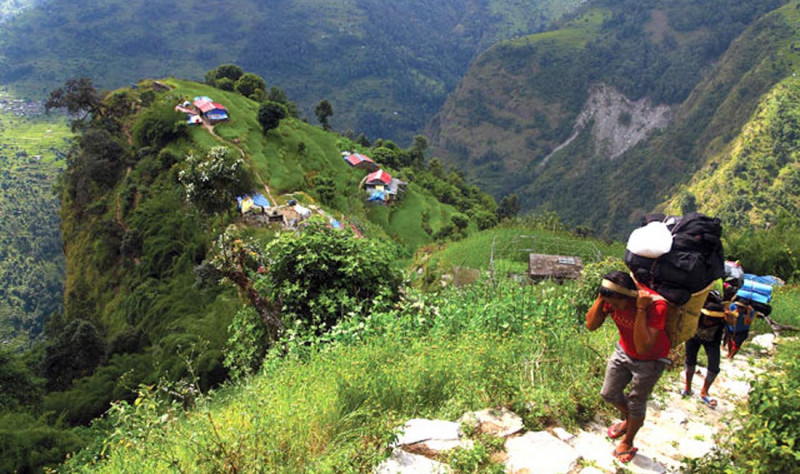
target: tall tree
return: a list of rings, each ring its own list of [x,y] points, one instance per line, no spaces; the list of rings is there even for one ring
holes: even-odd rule
[[[266,83],[263,78],[253,73],[245,73],[236,81],[234,86],[235,90],[246,97],[250,97],[256,95],[260,95],[259,99],[262,99],[266,97]]]
[[[235,82],[241,78],[244,73],[241,67],[234,64],[225,64],[217,67],[215,71],[215,75],[216,79],[226,78],[231,80]]]
[[[324,130],[329,131],[331,128],[328,120],[334,113],[333,108],[331,104],[327,99],[324,99],[316,106],[315,113]]]
[[[497,210],[497,216],[499,220],[516,217],[519,212],[520,208],[518,200],[518,196],[516,194],[512,194],[503,197],[501,201]]]
[[[428,141],[426,137],[422,135],[415,135],[411,146],[408,151],[409,163],[405,164],[409,166],[420,169],[424,166],[425,160],[425,153],[428,148]]]
[[[69,114],[76,117],[73,121],[73,129],[79,128],[87,123],[95,116],[104,116],[104,111],[102,101],[102,96],[94,86],[92,80],[86,77],[68,79],[64,87],[58,88],[52,91],[45,103],[45,108],[46,112],[58,108],[65,108]]]
[[[274,102],[267,102],[259,108],[257,118],[262,127],[263,133],[266,135],[268,131],[277,128],[282,120],[286,117],[286,109],[281,105]]]

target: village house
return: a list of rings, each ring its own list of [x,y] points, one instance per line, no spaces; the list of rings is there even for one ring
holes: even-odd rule
[[[190,125],[202,124],[202,119],[199,114],[197,110],[190,108],[191,104],[187,101],[182,104],[175,106],[175,110],[182,113],[186,114],[187,119],[186,123]]]
[[[229,119],[226,107],[223,105],[215,102],[210,98],[206,96],[201,96],[199,97],[195,97],[193,105],[210,124],[214,124],[222,121],[226,121]]]
[[[405,192],[407,183],[398,179],[394,178],[384,170],[378,170],[366,176],[364,183],[365,189],[368,196],[367,200],[371,202],[388,203],[397,199],[399,193]]]
[[[366,156],[362,154],[358,153],[354,153],[345,156],[344,159],[351,167],[353,167],[371,172],[377,171],[380,167],[373,160]]]

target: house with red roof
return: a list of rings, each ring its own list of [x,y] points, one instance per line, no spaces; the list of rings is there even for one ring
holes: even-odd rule
[[[195,97],[193,104],[208,121],[212,124],[228,120],[228,115],[226,107],[223,105],[215,102],[207,96],[202,96],[200,97]]]
[[[186,114],[186,123],[190,125],[201,124],[203,119],[200,116],[198,111],[187,106],[186,104],[177,105],[174,109],[179,112]]]
[[[381,169],[367,175],[365,182],[366,186],[388,185],[391,183],[392,177],[389,173]]]
[[[367,201],[374,202],[385,204],[397,199],[399,194],[405,191],[408,183],[392,177],[389,173],[381,169],[370,174],[365,177],[364,184],[368,197]]]
[[[344,159],[350,166],[355,168],[364,169],[371,172],[377,171],[380,167],[373,160],[366,156],[362,154],[358,153],[354,153],[344,157]]]

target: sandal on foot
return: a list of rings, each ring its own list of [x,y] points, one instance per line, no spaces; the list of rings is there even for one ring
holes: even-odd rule
[[[624,422],[618,422],[612,424],[607,430],[608,437],[612,439],[616,439],[626,434],[626,429],[620,429]]]
[[[681,394],[681,397],[685,398],[689,397],[693,395],[693,391],[689,390],[690,391],[682,390],[680,394]]]
[[[639,448],[633,447],[629,451],[618,452],[615,448],[612,452],[612,455],[618,460],[622,463],[629,463],[633,459],[637,452]]]
[[[716,408],[717,404],[717,400],[709,397],[710,396],[701,396],[700,399],[707,405],[712,409]]]

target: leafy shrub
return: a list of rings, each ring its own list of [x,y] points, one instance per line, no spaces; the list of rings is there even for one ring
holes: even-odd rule
[[[251,307],[245,307],[237,312],[228,330],[230,335],[224,361],[225,365],[234,377],[239,377],[251,374],[259,368],[266,354],[268,346],[267,332],[264,322],[255,310]]]
[[[24,362],[20,356],[5,349],[0,349],[0,388],[0,410],[8,410],[15,409],[19,406],[27,405],[31,405],[37,402],[41,396],[42,382],[34,376],[30,368],[26,366]]]
[[[776,275],[788,281],[797,281],[800,277],[800,225],[794,223],[790,224],[783,224],[771,229],[750,230],[740,233],[727,236],[725,243],[725,252],[739,260],[746,272],[761,275]]]
[[[205,79],[206,84],[219,87],[219,81],[223,79],[233,82],[237,81],[243,74],[242,68],[234,64],[224,64],[206,72]]]
[[[321,202],[328,204],[331,204],[336,195],[336,184],[334,178],[328,175],[316,175],[314,179],[315,190]]]
[[[227,78],[221,78],[216,81],[216,87],[222,90],[227,91],[234,91],[235,83],[231,79]]]
[[[138,119],[133,128],[132,133],[135,145],[140,148],[148,146],[160,149],[169,143],[179,138],[187,136],[188,132],[188,126],[185,122],[185,117],[183,113],[174,110],[171,105],[165,102],[152,107],[145,112],[139,115]]]
[[[42,371],[47,380],[47,388],[56,390],[68,387],[73,379],[91,374],[95,368],[102,362],[105,356],[105,343],[101,335],[93,323],[84,319],[77,319],[68,323],[59,330],[52,332],[56,337],[50,339],[45,349],[45,356],[42,362]]]
[[[219,146],[211,149],[204,159],[190,152],[185,161],[185,168],[180,171],[178,175],[179,181],[184,185],[186,200],[194,204],[201,210],[208,213],[220,212],[232,208],[236,197],[250,192],[253,188],[253,181],[245,165],[244,159],[231,153],[227,147]]]
[[[0,413],[0,472],[40,472],[43,467],[57,464],[62,462],[66,454],[81,448],[86,440],[75,431],[58,426],[51,425],[26,413]]]
[[[244,73],[239,79],[235,81],[234,89],[245,97],[250,97],[260,92],[263,97],[266,98],[266,83],[261,77],[253,73]]]
[[[497,219],[496,215],[488,211],[482,210],[476,212],[473,218],[477,225],[479,230],[485,230],[495,226],[497,223]]]
[[[287,117],[287,112],[285,106],[275,102],[267,102],[260,107],[258,111],[257,118],[258,122],[261,124],[263,133],[266,135],[268,131],[277,128],[282,120]],[[304,150],[305,145],[301,142]],[[298,148],[301,155],[302,153],[299,148],[298,144]]]
[[[284,322],[295,330],[302,332],[311,331],[317,333],[324,332],[347,314],[366,314],[383,301],[391,301],[397,298],[401,277],[393,265],[394,256],[391,249],[382,242],[355,237],[351,232],[331,229],[322,219],[312,218],[303,232],[282,234],[268,244],[265,250],[268,271],[258,277],[256,288],[268,295],[273,301],[282,301]]]

